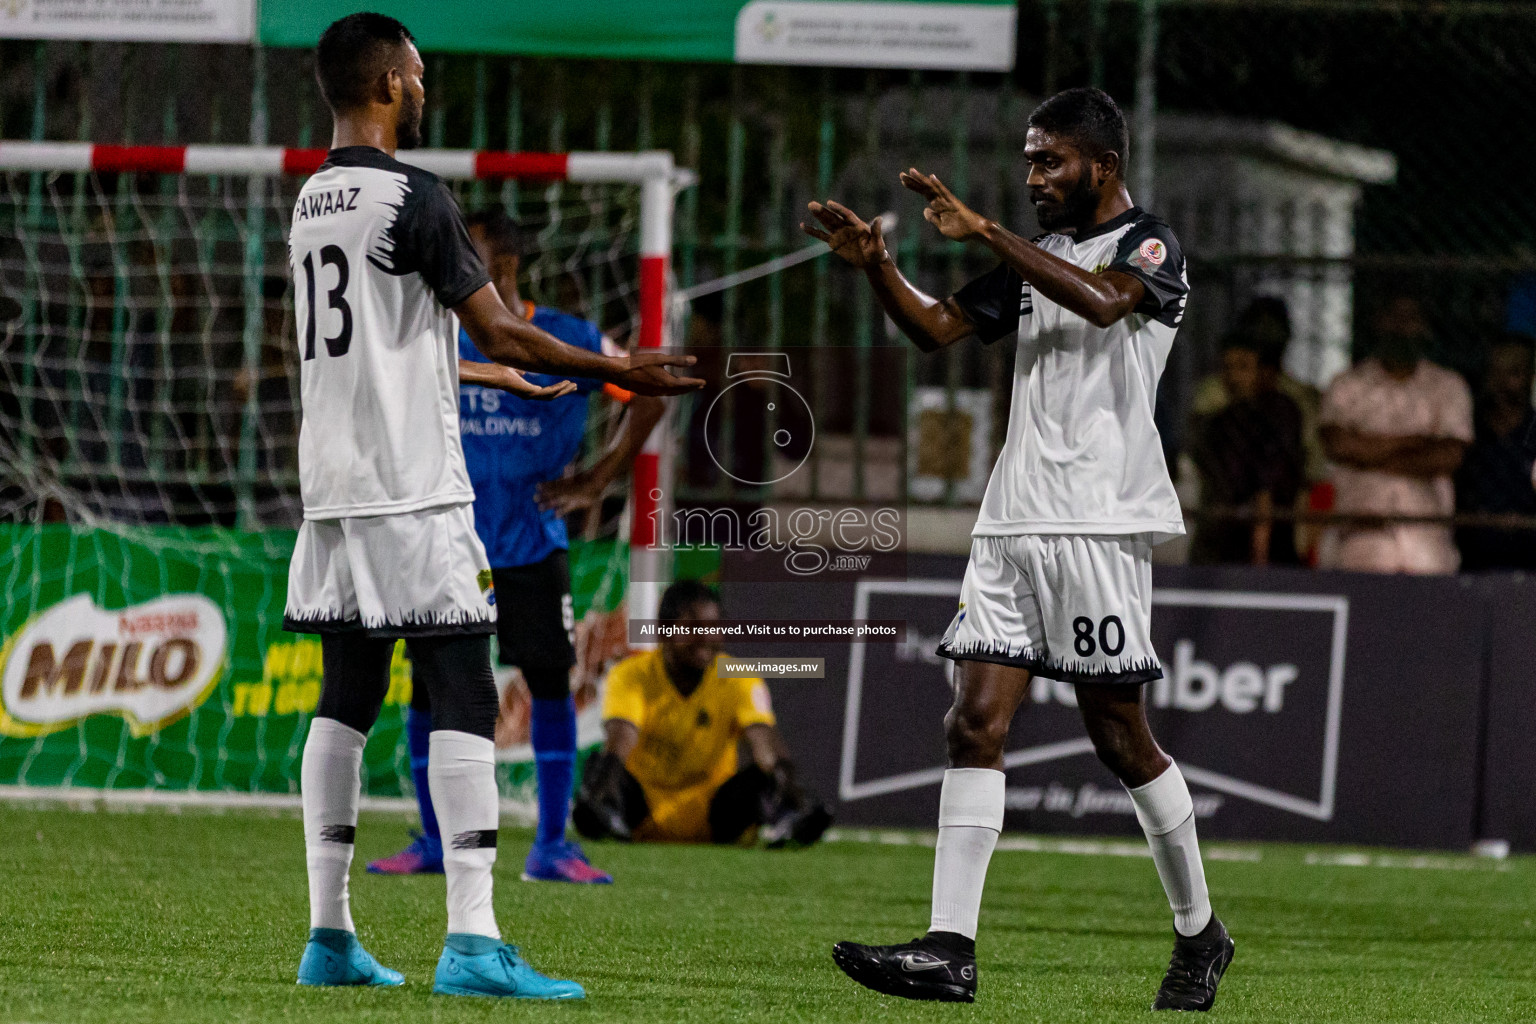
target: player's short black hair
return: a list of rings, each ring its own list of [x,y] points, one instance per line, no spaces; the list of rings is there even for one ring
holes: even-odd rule
[[[1053,135],[1069,138],[1091,159],[1107,152],[1118,154],[1122,173],[1129,160],[1129,127],[1121,109],[1107,93],[1098,88],[1080,87],[1060,92],[1041,103],[1030,115],[1027,124]]]
[[[398,48],[416,41],[404,24],[390,16],[369,12],[358,12],[334,21],[321,35],[316,49],[316,75],[323,98],[333,111],[351,110],[366,104],[370,85],[384,69]]]
[[[698,580],[679,580],[671,585],[663,592],[658,609],[658,621],[662,623],[676,622],[689,610],[708,604],[720,606],[720,596],[715,589]]]
[[[502,209],[493,207],[471,213],[466,219],[467,226],[480,228],[493,253],[504,257],[524,257],[524,236],[519,224]]]

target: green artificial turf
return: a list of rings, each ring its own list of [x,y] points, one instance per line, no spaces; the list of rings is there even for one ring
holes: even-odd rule
[[[298,989],[293,977],[308,925],[301,826],[293,814],[96,813],[0,807],[0,1023],[358,1021],[709,1021],[1143,1021],[1170,949],[1170,917],[1149,858],[1001,850],[992,862],[982,916],[979,1001],[973,1006],[909,1003],[862,990],[839,973],[828,954],[834,940],[903,941],[925,930],[932,852],[921,845],[842,841],[802,852],[599,845],[589,851],[619,884],[581,888],[518,881],[527,832],[503,830],[496,900],[502,926],[538,968],[588,986],[585,1003],[541,1005],[431,996],[429,987],[445,924],[441,878],[384,878],[364,875],[361,861],[398,849],[406,835],[404,817],[364,816],[352,882],[355,917],[367,948],[408,977],[403,990]],[[1238,947],[1213,1016],[1229,1021],[1532,1021],[1536,1013],[1536,862],[1520,858],[1500,865],[1454,857],[1358,856],[1280,846],[1243,847],[1250,860],[1210,860],[1210,888]]]

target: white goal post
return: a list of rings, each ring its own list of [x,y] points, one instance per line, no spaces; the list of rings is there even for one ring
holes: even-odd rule
[[[670,151],[533,153],[438,149],[422,149],[397,153],[399,158],[448,180],[513,181],[534,183],[615,184],[638,186],[640,196],[638,310],[637,346],[642,349],[661,348],[665,339],[674,198],[677,190],[696,181],[691,172],[677,168]],[[254,178],[312,174],[323,163],[327,150],[235,145],[115,145],[80,142],[0,142],[0,172],[73,173],[138,173],[219,175]],[[635,461],[631,504],[629,617],[652,620],[656,615],[664,563],[656,531],[670,504],[670,464],[665,423],[654,431]]]

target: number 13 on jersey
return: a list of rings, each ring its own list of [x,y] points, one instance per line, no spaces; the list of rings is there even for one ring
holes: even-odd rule
[[[349,267],[345,252],[338,245],[328,244],[319,249],[320,273],[329,268],[335,268],[336,278],[334,286],[327,290],[327,304],[329,310],[340,315],[341,324],[339,334],[323,339],[327,353],[333,357],[345,356],[350,346],[353,330],[353,312],[344,295],[349,282]],[[302,263],[307,310],[303,358],[307,361],[316,357],[317,316],[316,308],[317,274],[314,252],[305,252]]]

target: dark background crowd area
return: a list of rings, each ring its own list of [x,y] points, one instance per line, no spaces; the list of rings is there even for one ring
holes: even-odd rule
[[[1157,139],[1130,164],[1158,169],[1150,208],[1174,224],[1189,262],[1192,301],[1164,378],[1157,419],[1192,528],[1188,543],[1160,548],[1167,560],[1438,572],[1536,568],[1536,489],[1531,486],[1532,345],[1536,335],[1536,195],[1489,169],[1525,166],[1536,141],[1510,114],[1536,102],[1536,4],[1517,0],[1164,0],[1152,32],[1136,0],[1019,0],[1017,66],[1009,73],[777,67],[428,52],[428,146],[559,151],[667,148],[698,180],[676,198],[673,267],[679,289],[793,255],[806,241],[796,228],[808,199],[832,196],[867,214],[896,210],[903,226],[891,236],[901,269],[932,294],[948,294],[995,262],[928,229],[895,174],[912,163],[938,174],[973,206],[1030,235],[1035,227],[1019,158],[1028,113],[1041,98],[1067,86],[1102,85]],[[0,173],[0,519],[291,529],[297,522],[297,361],[284,239],[295,179],[256,186],[241,176]],[[1007,341],[918,354],[896,336],[853,271],[813,259],[696,301],[673,336],[695,351],[778,348],[817,353],[796,373],[817,427],[805,495],[755,486],[785,453],[768,449],[767,386],[735,388],[712,435],[702,412],[723,384],[680,411],[675,438],[679,500],[857,502],[972,507],[1003,434],[1014,351]],[[324,146],[330,130],[307,49],[0,39],[0,139]],[[527,295],[594,319],[620,339],[633,327],[633,198],[596,188],[456,183],[465,209],[507,202],[524,221],[612,214],[624,229],[552,233]],[[733,479],[705,451],[710,441],[730,450]],[[590,234],[604,252],[583,252],[570,236]]]
[[[1536,406],[1536,279],[1520,279],[1511,287],[1502,324],[1488,329],[1485,342],[1471,351],[1463,344],[1449,359],[1420,300],[1412,294],[1384,294],[1363,311],[1354,344],[1355,366],[1322,391],[1293,377],[1282,368],[1291,333],[1288,311],[1280,298],[1255,298],[1221,339],[1217,369],[1200,382],[1191,405],[1183,453],[1169,453],[1184,472],[1180,484],[1194,526],[1188,559],[1195,564],[1274,564],[1375,569],[1374,565],[1339,565],[1336,549],[1340,533],[1389,530],[1395,525],[1445,532],[1454,544],[1462,571],[1536,569]],[[1327,440],[1329,395],[1347,377],[1385,365],[1397,367],[1403,390],[1411,392],[1422,368],[1451,389],[1431,390],[1420,398],[1443,420],[1463,414],[1454,390],[1463,382],[1471,405],[1468,437],[1451,437],[1456,427],[1444,427],[1445,459],[1423,475],[1377,470],[1384,488],[1394,476],[1421,479],[1454,495],[1454,503],[1411,509],[1382,496],[1377,520],[1340,506],[1336,485],[1339,469]],[[1418,433],[1402,420],[1401,434],[1385,433],[1406,441]],[[1397,394],[1375,399],[1389,408]],[[1448,371],[1435,357],[1459,368]],[[1381,570],[1435,572],[1439,569]]]

